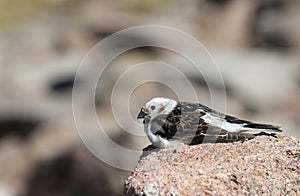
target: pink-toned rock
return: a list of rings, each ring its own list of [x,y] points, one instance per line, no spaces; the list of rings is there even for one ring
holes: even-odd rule
[[[210,195],[214,194],[221,195],[259,195],[263,194],[270,195],[300,195],[300,142],[285,136],[280,135],[276,137],[266,136],[259,136],[251,140],[244,142],[205,144],[190,146],[181,145],[175,148],[164,149],[152,152],[148,155],[142,158],[130,177],[125,182],[125,195]]]

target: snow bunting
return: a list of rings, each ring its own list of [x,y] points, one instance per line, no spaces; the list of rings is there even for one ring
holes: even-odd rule
[[[238,119],[238,118],[220,113],[210,108],[199,103],[178,102],[174,100],[166,98],[153,98],[142,107],[140,112],[137,117],[138,119],[143,118],[144,130],[151,143],[156,147],[164,148],[169,146],[178,142],[188,144],[190,145],[205,142],[230,142],[251,139],[256,135],[263,133],[274,134],[282,131],[279,127],[267,124],[254,123],[246,120]]]

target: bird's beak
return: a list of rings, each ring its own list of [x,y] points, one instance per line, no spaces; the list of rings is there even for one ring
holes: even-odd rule
[[[146,109],[142,108],[137,117],[137,119],[144,118],[146,115],[145,110]]]

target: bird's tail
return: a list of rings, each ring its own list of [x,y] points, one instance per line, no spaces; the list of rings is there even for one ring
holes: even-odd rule
[[[244,125],[243,126],[243,127],[245,131],[262,131],[272,133],[282,132],[282,131],[279,126],[275,126],[268,124],[263,124],[248,122],[250,123],[248,123]]]

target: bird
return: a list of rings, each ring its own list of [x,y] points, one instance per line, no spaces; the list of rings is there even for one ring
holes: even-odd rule
[[[219,112],[199,103],[182,102],[167,98],[161,97],[156,97],[147,102],[141,109],[136,119],[143,119],[144,130],[148,138],[154,147],[161,148],[167,148],[181,143],[189,145],[193,145],[203,143],[218,143],[223,142],[223,143],[239,141],[244,141],[252,139],[258,135],[270,135],[274,136],[278,133],[282,131],[279,126],[276,126],[268,124],[255,123],[247,120],[240,119],[236,117],[224,114]]]

